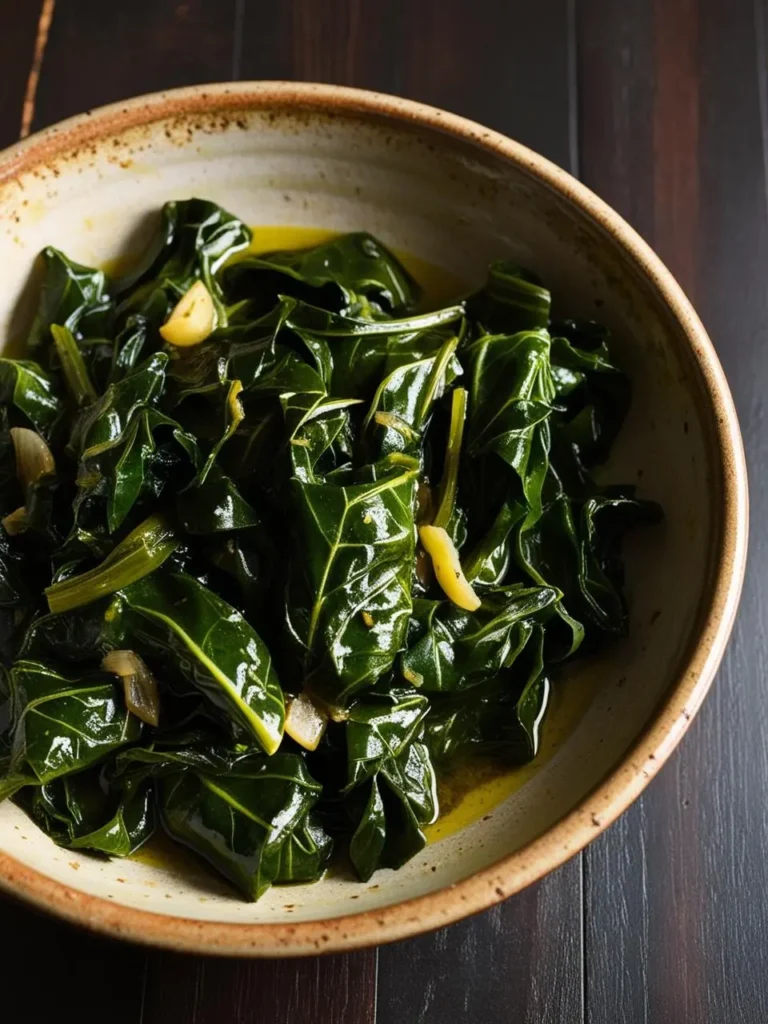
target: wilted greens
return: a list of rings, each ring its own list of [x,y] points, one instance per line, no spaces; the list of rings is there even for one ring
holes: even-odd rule
[[[317,880],[336,847],[364,881],[381,867],[398,868],[419,851],[438,812],[438,779],[480,753],[512,766],[535,758],[558,663],[627,631],[619,542],[628,526],[660,519],[658,506],[635,498],[632,487],[598,487],[590,470],[605,460],[629,404],[629,383],[612,361],[609,334],[596,324],[553,320],[549,292],[535,276],[504,261],[491,264],[486,287],[447,308],[430,311],[404,265],[370,234],[351,234],[305,250],[252,255],[248,227],[210,202],[195,199],[166,204],[157,236],[135,272],[120,280],[77,264],[53,248],[43,251],[44,281],[25,360],[0,359],[0,634],[5,668],[0,679],[0,798],[14,798],[58,844],[103,855],[129,856],[159,828],[200,855],[252,900],[274,883]]]

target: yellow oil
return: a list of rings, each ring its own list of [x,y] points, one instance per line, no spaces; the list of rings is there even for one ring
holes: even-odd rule
[[[425,307],[434,308],[448,304],[466,292],[466,284],[457,276],[418,257],[395,248],[394,253],[422,288],[423,292],[422,302]],[[289,226],[252,227],[252,240],[249,249],[241,257],[280,250],[307,248],[321,244],[339,236],[339,232],[327,229]]]
[[[535,760],[523,766],[506,768],[491,758],[479,757],[463,760],[447,774],[438,779],[440,818],[425,830],[428,842],[436,842],[454,834],[484,817],[506,799],[521,789],[553,756],[580,721],[599,688],[600,682],[595,676],[584,673],[577,677],[560,680],[553,685],[549,708],[544,720],[539,751]]]
[[[475,758],[464,760],[438,781],[441,812],[440,820],[425,829],[429,843],[439,841],[478,821],[510,796],[521,789],[552,757],[579,722],[596,693],[597,681],[584,673],[564,680],[553,686],[549,710],[544,722],[539,753],[532,763],[516,768],[506,768],[490,758]],[[422,287],[424,307],[435,307],[449,303],[466,292],[466,284],[453,274],[420,258],[395,250],[397,256]],[[338,236],[338,232],[321,228],[286,226],[259,226],[252,228],[253,236],[249,250],[236,258],[284,249],[298,249],[320,244]],[[169,868],[186,873],[202,870],[196,859],[162,836],[149,843],[134,855],[135,859],[152,866]],[[110,274],[125,273],[136,260],[124,257],[103,267]]]

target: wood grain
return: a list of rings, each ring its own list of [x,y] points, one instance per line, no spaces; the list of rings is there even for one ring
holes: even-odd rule
[[[90,108],[138,94],[201,82],[231,79],[234,66],[238,0],[131,0],[125,3],[105,3],[101,0],[59,0],[53,19],[38,90],[33,129],[38,128]]]
[[[2,85],[0,89],[0,147],[5,147],[18,139],[21,125],[23,102],[32,66],[38,26],[43,0],[26,0],[22,5],[15,0],[0,0],[0,73]]]
[[[381,5],[364,0],[283,0],[278,5],[247,0],[243,25],[242,52],[238,65],[241,78],[283,78],[329,82],[391,92],[440,106],[466,116],[475,117],[533,147],[565,167],[573,160],[568,81],[571,71],[569,0],[542,0],[520,15],[519,5],[497,0],[393,0]]]
[[[587,852],[585,859],[586,1007],[589,1024],[612,1024],[617,1020],[663,1024],[731,1021],[761,1024],[768,1018],[768,906],[762,896],[768,883],[765,852],[768,835],[765,677],[767,649],[761,579],[765,575],[768,492],[761,474],[751,474],[753,525],[750,569],[734,639],[712,694],[678,753],[638,803]],[[584,178],[644,232],[697,304],[727,372],[741,418],[750,464],[759,466],[766,456],[763,391],[768,368],[765,268],[768,255],[768,231],[758,69],[765,67],[765,41],[757,29],[750,0],[663,0],[616,5],[603,0],[585,0],[579,21],[582,164]],[[764,95],[762,113],[763,140],[767,138]]]
[[[536,886],[488,912],[427,936],[379,950],[378,1024],[449,1024],[467,1021],[524,1024],[581,1024],[583,1019],[580,881],[580,865],[578,857]]]
[[[317,1024],[372,1024],[375,1018],[375,958],[364,954],[277,961],[221,961],[167,954],[159,954],[151,958],[142,1024],[259,1024],[292,1024],[306,1021]]]

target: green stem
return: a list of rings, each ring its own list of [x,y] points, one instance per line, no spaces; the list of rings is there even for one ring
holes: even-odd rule
[[[435,359],[428,384],[418,413],[417,426],[420,430],[431,410],[432,404],[439,389],[445,377],[449,363],[454,354],[459,343],[459,337],[453,337],[446,342],[439,351]]]
[[[457,488],[460,457],[466,415],[467,393],[465,388],[456,388],[452,393],[451,416],[448,441],[441,487],[440,503],[432,526],[446,528],[453,513]]]
[[[180,541],[166,521],[159,516],[151,516],[130,533],[110,554],[101,565],[83,574],[58,582],[47,588],[45,592],[51,613],[58,614],[94,602],[121,589],[151,573],[161,565],[179,545]]]
[[[76,401],[79,406],[93,402],[99,397],[92,382],[78,346],[73,334],[68,328],[54,324],[51,327],[51,333],[66,382]]]

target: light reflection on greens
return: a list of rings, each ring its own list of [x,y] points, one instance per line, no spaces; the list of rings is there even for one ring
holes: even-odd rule
[[[157,234],[133,273],[116,281],[49,248],[43,254],[44,282],[25,360],[0,359],[0,520],[12,515],[13,535],[0,529],[0,643],[8,669],[0,679],[0,798],[13,797],[60,846],[125,857],[161,829],[205,858],[248,899],[258,899],[272,884],[319,879],[335,847],[346,851],[359,878],[404,864],[424,846],[424,827],[439,815],[436,778],[480,751],[513,765],[535,758],[552,687],[554,664],[581,648],[591,654],[627,628],[619,544],[628,526],[660,519],[659,507],[636,498],[631,487],[598,487],[590,470],[605,459],[629,405],[629,383],[612,362],[608,332],[594,323],[552,322],[550,293],[534,275],[502,260],[491,265],[485,288],[448,308],[426,311],[418,284],[381,241],[360,232],[307,249],[250,255],[250,229],[213,203],[195,199],[166,204]],[[200,280],[214,301],[216,329],[203,343],[183,349],[164,344],[158,331],[181,297]],[[440,588],[417,539],[421,526],[437,527],[454,569],[463,568],[472,612],[451,602]],[[17,477],[11,431],[20,427],[40,434],[56,469],[25,488]],[[126,704],[124,680],[100,667],[111,650],[152,677],[153,713],[142,721]],[[304,735],[300,707],[310,708],[313,736]]]

